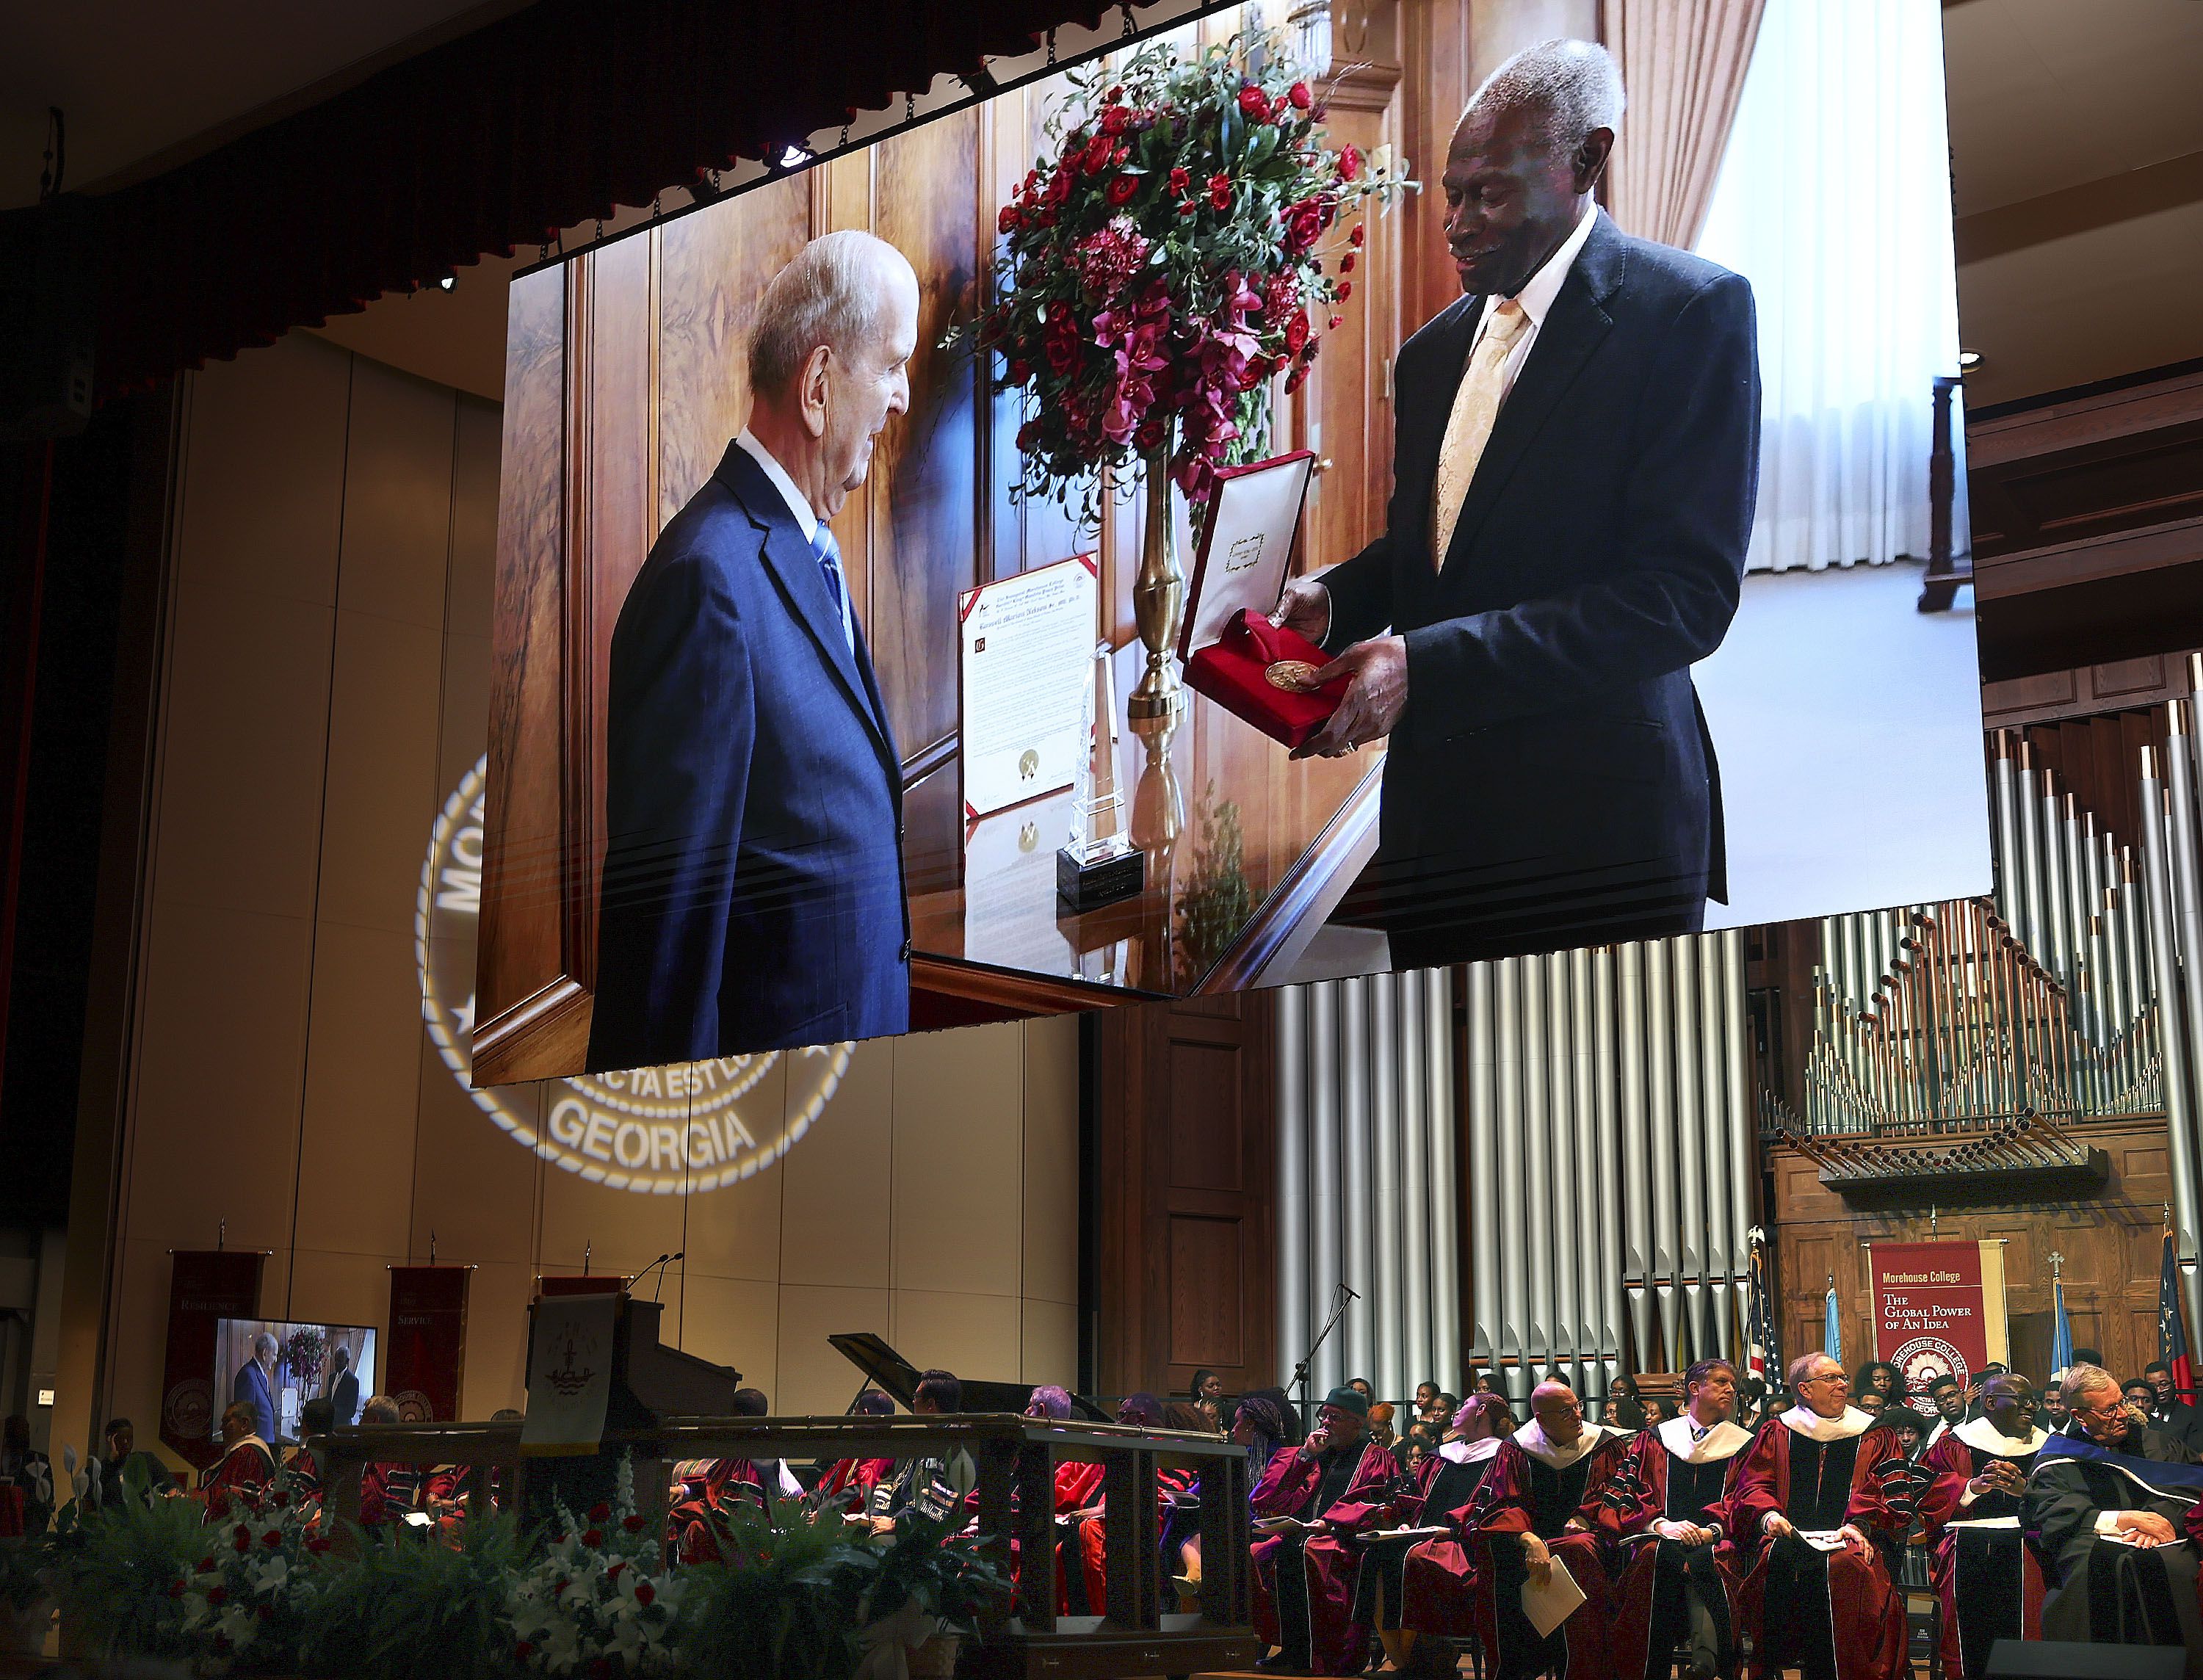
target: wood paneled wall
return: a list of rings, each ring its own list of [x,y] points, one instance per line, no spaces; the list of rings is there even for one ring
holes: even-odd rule
[[[1131,597],[1143,505],[1138,484],[1113,487],[1100,530],[1081,532],[1057,505],[1013,499],[1021,396],[993,397],[970,350],[941,344],[989,298],[997,209],[1044,143],[1043,121],[1067,91],[1060,79],[1019,91],[520,279],[512,288],[476,1075],[486,1084],[574,1070],[586,1053],[602,825],[604,715],[610,638],[624,597],[659,529],[707,478],[748,412],[744,350],[757,292],[807,239],[836,228],[865,227],[899,247],[918,272],[922,299],[910,407],[881,434],[867,484],[833,522],[901,754],[910,761],[957,728],[954,612],[959,591],[1091,548],[1102,556],[1105,634],[1120,644],[1135,635]],[[1324,566],[1351,555],[1380,529],[1391,477],[1390,363],[1401,336],[1452,298],[1437,213],[1429,195],[1387,217],[1372,217],[1354,292],[1307,387],[1278,404],[1275,445],[1314,447],[1326,463],[1312,504],[1302,564]],[[1341,15],[1341,40],[1373,58],[1338,85],[1329,125],[1335,144],[1421,147],[1437,161],[1465,89],[1465,25],[1436,0],[1384,0]],[[907,808],[907,868],[913,889],[954,879],[960,858],[958,802],[921,790]],[[1226,12],[1181,32],[1188,48],[1223,38],[1239,21]],[[1433,47],[1412,82],[1398,68],[1403,39]]]
[[[2049,1374],[2052,1318],[2050,1253],[2063,1254],[2065,1302],[2076,1346],[2098,1348],[2117,1376],[2134,1376],[2157,1353],[2157,1302],[2163,1208],[2171,1194],[2167,1135],[2161,1117],[2088,1123],[2081,1135],[2111,1156],[2111,1180],[2100,1196],[2064,1202],[1972,1208],[1877,1213],[1859,1212],[1819,1182],[1816,1166],[1795,1150],[1777,1147],[1766,1152],[1774,1185],[1781,1331],[1786,1359],[1822,1347],[1827,1282],[1832,1275],[1837,1289],[1846,1365],[1852,1369],[1872,1356],[1865,1246],[1871,1242],[2000,1239],[2005,1241],[2006,1297],[2013,1366],[2039,1382]]]
[[[1197,1369],[1214,1369],[1232,1394],[1277,1382],[1275,1276],[1274,1052],[1272,993],[1251,993],[1107,1010],[1096,1020],[1096,1384],[1102,1392],[1184,1393]]]

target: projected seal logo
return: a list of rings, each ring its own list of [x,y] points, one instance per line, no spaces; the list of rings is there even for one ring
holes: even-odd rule
[[[416,898],[416,953],[425,1026],[441,1058],[469,1098],[513,1140],[592,1182],[646,1194],[721,1188],[768,1168],[808,1131],[831,1099],[849,1065],[853,1046],[848,1043],[545,1082],[540,1089],[539,1118],[534,1088],[474,1089],[469,1084],[483,840],[485,759],[478,762],[444,805],[435,823]]]
[[[1923,1393],[1929,1383],[1946,1375],[1955,1376],[1963,1384],[1970,1375],[1967,1363],[1958,1348],[1947,1341],[1932,1335],[1915,1338],[1899,1347],[1892,1361],[1900,1372],[1910,1392]]]

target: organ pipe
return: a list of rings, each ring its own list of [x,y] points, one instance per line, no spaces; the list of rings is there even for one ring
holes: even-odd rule
[[[1341,1150],[1338,1157],[1343,1186],[1343,1252],[1339,1280],[1367,1303],[1375,1288],[1371,1183],[1372,1149],[1369,1077],[1372,1058],[1368,1017],[1370,994],[1391,976],[1346,978],[1339,985]],[[1344,1376],[1373,1376],[1372,1312],[1350,1306],[1340,1325]]]
[[[1619,954],[1609,948],[1592,952],[1595,1137],[1599,1181],[1599,1273],[1602,1301],[1598,1340],[1602,1362],[1599,1388],[1604,1393],[1619,1370],[1626,1327],[1623,1166],[1618,1086],[1615,993]]]
[[[1525,1037],[1520,1001],[1523,958],[1506,958],[1497,964],[1495,981],[1497,997],[1497,1029],[1498,1064],[1498,1152],[1501,1205],[1509,1211],[1509,1261],[1502,1271],[1502,1329],[1498,1357],[1515,1363],[1509,1367],[1509,1393],[1519,1400],[1527,1391],[1521,1381],[1521,1363],[1525,1357],[1529,1295],[1527,1258],[1521,1250],[1522,1223],[1512,1216],[1525,1206],[1523,1073]]]
[[[1708,1093],[1702,1089],[1698,974],[1698,939],[1686,937],[1668,943],[1673,968],[1674,1080],[1676,1102],[1679,1219],[1677,1226],[1677,1261],[1690,1347],[1701,1345],[1704,1333],[1705,1206],[1704,1190],[1704,1148],[1702,1123]],[[1675,1355],[1677,1366],[1686,1362],[1686,1352],[1680,1347]]]
[[[1308,1020],[1310,1210],[1308,1313],[1312,1333],[1326,1320],[1340,1278],[1341,1180],[1338,1170],[1340,1139],[1340,1070],[1338,1059],[1338,992],[1334,986],[1312,988]],[[1337,1331],[1324,1341],[1313,1367],[1314,1390],[1319,1395],[1340,1384],[1343,1341]]]
[[[1653,1259],[1651,1245],[1651,1207],[1648,1155],[1647,1043],[1645,1030],[1644,974],[1647,947],[1640,944],[1624,945],[1618,955],[1619,1110],[1624,1210],[1624,1271],[1634,1346],[1641,1361],[1652,1346]]]
[[[1403,1041],[1397,1014],[1401,976],[1382,974],[1371,978],[1370,1076],[1373,1177],[1371,1211],[1372,1286],[1373,1300],[1405,1302],[1401,1238],[1403,1229],[1400,1089],[1404,1065],[1411,1063],[1420,1068],[1412,1040]],[[1409,1368],[1403,1345],[1405,1311],[1367,1313],[1374,1354],[1367,1369],[1372,1374],[1400,1372]]]
[[[1492,964],[1477,964],[1467,969],[1469,1152],[1474,1307],[1473,1347],[1489,1369],[1499,1368],[1502,1316],[1499,1291],[1499,1177],[1497,1170],[1498,1079],[1495,989],[1497,976]]]
[[[1728,1184],[1724,1148],[1728,1123],[1727,1081],[1727,1034],[1722,1011],[1728,988],[1724,964],[1724,934],[1713,934],[1700,939],[1699,1046],[1703,1099],[1696,1124],[1704,1139],[1705,1230],[1702,1272],[1707,1294],[1701,1351],[1725,1348],[1728,1339],[1729,1280],[1736,1268],[1729,1247]]]
[[[1305,1317],[1309,1291],[1308,1066],[1307,1037],[1308,993],[1303,987],[1282,988],[1277,1007],[1278,1106],[1278,1347],[1283,1381],[1313,1335]]]
[[[1680,1269],[1677,1263],[1679,1199],[1675,1158],[1676,1126],[1673,1077],[1675,1064],[1672,977],[1672,942],[1647,947],[1645,975],[1647,1005],[1652,1211],[1651,1238],[1654,1270],[1651,1280],[1660,1311],[1663,1369],[1674,1370],[1680,1366],[1680,1325],[1675,1303]]]
[[[1433,1293],[1431,1323],[1435,1368],[1451,1375],[1465,1371],[1460,1336],[1459,1231],[1456,1146],[1452,981],[1448,970],[1432,971],[1425,988],[1422,1042],[1428,1100],[1424,1126],[1429,1150],[1429,1197]]]
[[[1416,1117],[1445,1114],[1428,1105],[1428,1058],[1411,1053],[1424,1014],[1427,976],[1421,970],[1401,976],[1397,1026],[1402,1046],[1398,1099],[1401,1136],[1399,1269],[1405,1323],[1401,1342],[1404,1368],[1417,1382],[1438,1371],[1432,1340],[1432,1259],[1428,1151],[1416,1147]]]

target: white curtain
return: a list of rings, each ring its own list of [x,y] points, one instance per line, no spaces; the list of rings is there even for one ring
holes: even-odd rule
[[[1750,280],[1757,301],[1764,399],[1760,495],[1749,567],[1776,571],[1927,557],[1933,378],[1956,373],[1958,346],[1940,18],[1936,0],[1769,0],[1698,251]],[[1953,415],[1959,468],[1953,542],[1965,548],[1962,416]]]

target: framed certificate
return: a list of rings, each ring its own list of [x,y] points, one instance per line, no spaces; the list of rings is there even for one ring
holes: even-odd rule
[[[1084,760],[1085,744],[1080,738],[1098,625],[1098,563],[1091,552],[964,592],[960,599],[960,763],[966,822],[1071,787]]]

